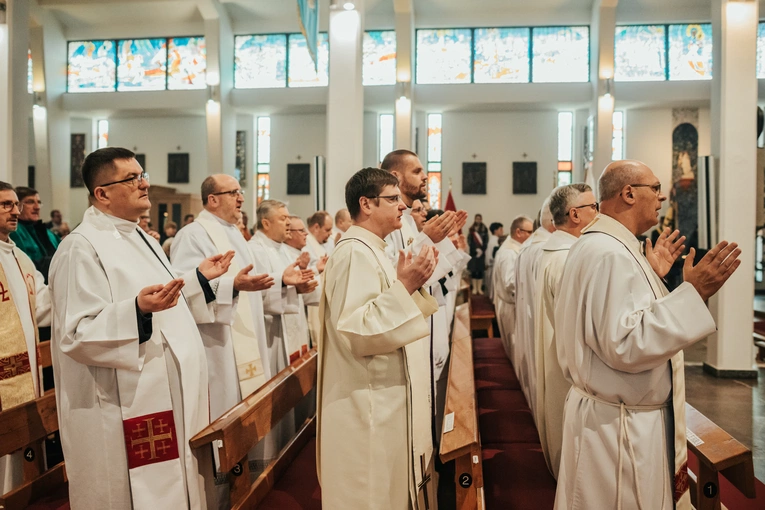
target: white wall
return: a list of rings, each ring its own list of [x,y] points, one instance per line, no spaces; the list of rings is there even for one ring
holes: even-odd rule
[[[83,214],[89,205],[87,188],[69,188],[69,211],[64,213],[64,220],[67,221],[72,229],[82,221]],[[92,133],[93,127],[93,121],[89,118],[70,118],[70,134],[77,134],[84,133],[86,153],[89,153],[94,146]],[[69,156],[69,161],[71,161],[71,156],[70,151],[66,154]],[[67,174],[67,187],[69,182],[69,174]],[[70,150],[70,143],[66,148]],[[67,167],[69,169],[70,163]]]

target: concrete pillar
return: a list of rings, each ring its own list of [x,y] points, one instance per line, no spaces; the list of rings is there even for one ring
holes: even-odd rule
[[[364,30],[364,13],[363,2],[357,1],[353,10],[344,10],[341,1],[336,6],[331,4],[329,18],[329,34],[330,52],[327,115],[326,200],[326,209],[332,212],[345,207],[344,191],[346,182],[354,173],[362,168],[363,160],[363,121],[364,93],[362,83],[362,42]]]
[[[614,66],[614,46],[617,0],[596,0],[593,5],[590,33],[591,56],[590,79],[593,89],[593,98],[589,113],[593,118],[593,126],[592,171],[591,180],[596,182],[604,168],[611,162],[612,154],[613,116],[615,96],[613,88]]]
[[[396,77],[397,83],[395,93],[395,128],[394,149],[403,149],[414,150],[415,145],[414,138],[413,94],[415,69],[414,64],[415,60],[414,56],[415,40],[413,0],[394,0],[396,43]]]
[[[233,86],[233,66],[229,64],[234,61],[233,31],[227,12],[218,0],[208,0],[199,4],[199,9],[205,21],[205,39],[207,51],[207,70],[208,100],[206,104],[207,144],[208,174],[224,173],[234,175],[235,165],[236,113],[231,105],[230,96]]]
[[[30,99],[27,90],[27,66],[29,42],[29,3],[25,0],[7,0],[6,23],[0,25],[0,179],[15,185],[27,185],[29,115]]]
[[[752,336],[752,308],[754,289],[755,219],[756,201],[756,112],[757,104],[756,49],[758,22],[758,3],[752,0],[746,1],[714,0],[712,4],[712,19],[714,39],[714,59],[712,103],[712,153],[718,163],[719,185],[718,193],[719,201],[718,227],[719,239],[737,242],[742,250],[741,265],[717,295],[710,300],[710,308],[716,320],[718,331],[708,339],[707,361],[704,366],[705,371],[721,377],[757,377]]]

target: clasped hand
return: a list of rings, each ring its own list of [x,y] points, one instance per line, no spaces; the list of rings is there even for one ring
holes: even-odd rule
[[[427,221],[423,226],[423,232],[430,238],[432,242],[436,244],[453,234],[460,232],[466,223],[468,215],[466,211],[461,210],[457,212],[448,211]]]
[[[434,272],[438,262],[438,251],[435,247],[429,246],[424,246],[415,258],[410,252],[399,251],[399,259],[397,269],[397,278],[405,287],[410,295],[417,291],[427,282]]]

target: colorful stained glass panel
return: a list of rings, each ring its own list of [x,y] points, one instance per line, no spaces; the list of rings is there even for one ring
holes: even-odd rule
[[[329,41],[327,33],[319,33],[318,60],[318,74],[307,47],[305,37],[301,34],[290,34],[288,39],[289,51],[288,76],[288,87],[307,87],[328,86],[329,54]]]
[[[396,83],[396,38],[395,31],[372,31],[365,32],[363,40],[363,56],[362,77],[363,85],[392,85]]]
[[[536,83],[561,82],[589,82],[589,26],[575,26],[573,27],[536,27],[532,29],[533,59],[532,81]]]
[[[270,175],[267,173],[257,173],[257,203],[260,204],[264,200],[268,200],[270,197]]]
[[[669,25],[669,80],[712,80],[713,50],[712,28],[711,24],[684,24],[680,25]]]
[[[206,45],[204,37],[179,37],[169,39],[168,48],[168,75],[167,86],[168,90],[206,89]]]
[[[757,47],[757,78],[761,79],[765,78],[765,23],[760,22],[758,26]]]
[[[74,41],[68,43],[68,72],[67,91],[73,93],[114,91],[116,79],[116,50],[114,41],[109,40],[105,41]]]
[[[471,83],[471,39],[472,35],[470,29],[421,29],[416,32],[417,45],[416,50],[416,82],[420,84],[438,84]]]
[[[281,88],[286,86],[287,68],[287,36],[283,34],[272,34],[270,35],[248,35],[235,37],[235,88]]]
[[[34,92],[33,85],[33,66],[31,50],[28,50],[27,73],[27,90],[30,94]]]
[[[642,25],[640,26],[616,26],[614,57],[615,74],[614,81],[662,81],[666,79],[666,56],[665,25]]]
[[[428,183],[427,187],[428,195],[428,201],[431,209],[440,209],[441,197],[442,181],[440,172],[432,172],[428,174]]]
[[[427,142],[428,146],[428,162],[442,162],[442,114],[428,114],[428,121]]]
[[[475,42],[474,71],[474,83],[525,83],[529,81],[529,50],[530,28],[479,28],[474,31]]]
[[[128,91],[164,90],[166,85],[166,64],[167,60],[166,39],[144,39],[122,40],[118,41],[118,63],[117,74],[118,82],[117,91]]]

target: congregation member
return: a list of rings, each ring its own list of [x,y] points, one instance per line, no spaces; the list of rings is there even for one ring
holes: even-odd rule
[[[163,250],[168,258],[170,258],[170,253],[173,240],[178,230],[176,223],[172,221],[167,221],[164,226],[163,230],[165,235],[165,239],[162,243]]]
[[[655,509],[691,508],[687,464],[683,350],[716,330],[715,323],[704,302],[715,294],[741,263],[736,243],[720,242],[694,266],[694,248],[689,251],[683,266],[684,282],[670,294],[661,281],[682,251],[684,238],[646,246],[645,256],[636,237],[656,225],[662,202],[666,200],[659,180],[649,167],[637,161],[617,161],[608,165],[599,179],[600,213],[571,247],[562,276],[559,299],[555,303],[555,328],[561,366],[572,385],[564,409],[563,440],[555,508],[632,508]]]
[[[318,283],[310,269],[301,270],[298,261],[290,257],[283,243],[290,238],[290,215],[285,203],[275,200],[263,200],[256,210],[257,220],[257,231],[251,240],[247,243],[255,259],[259,271],[269,274],[274,280],[274,286],[263,294],[263,301],[268,357],[266,361],[271,374],[276,374],[286,367],[308,347],[309,341],[307,337],[290,337],[287,333],[285,315],[300,313],[298,294],[306,294],[314,291]]]
[[[368,168],[356,173],[346,184],[346,203],[354,222],[337,245],[326,266],[321,308],[324,317],[318,364],[318,401],[317,456],[323,508],[338,510],[378,509],[383,510],[423,510],[437,506],[432,475],[433,452],[429,398],[428,358],[423,340],[429,333],[428,319],[438,308],[436,301],[421,287],[431,278],[437,264],[437,250],[426,245],[416,254],[400,252],[396,269],[386,255],[386,236],[401,227],[405,203],[384,197],[399,197],[398,178],[383,170]]]
[[[333,227],[332,216],[326,211],[318,211],[307,219],[308,233],[305,250],[309,253],[310,257],[309,267],[313,268],[319,280],[323,271],[329,254],[327,250],[328,245],[333,243],[331,239],[333,232]],[[313,305],[307,307],[308,325],[311,339],[315,346],[318,342],[318,337],[321,327],[318,306]]]
[[[140,229],[141,229],[150,236],[154,238],[155,240],[160,241],[160,234],[156,231],[153,228],[150,217],[147,210],[140,216],[138,225]]]
[[[411,215],[415,225],[418,233],[422,232],[426,218],[429,212],[425,207],[422,201],[416,199],[412,204],[411,211]],[[440,210],[433,210],[438,212],[433,215],[438,215],[443,214],[444,211]]]
[[[500,239],[504,236],[504,227],[502,223],[496,222],[490,224],[489,229],[489,235],[486,252],[485,270],[483,283],[486,291],[486,294],[492,302],[494,301],[493,278],[493,271],[496,253],[501,245]]]
[[[516,288],[516,308],[515,326],[513,336],[513,362],[520,384],[533,415],[535,415],[536,399],[535,389],[536,385],[534,350],[534,343],[536,292],[536,278],[539,262],[544,244],[555,230],[549,205],[550,200],[547,196],[542,206],[539,216],[540,227],[535,230],[523,244],[516,260],[515,268]]]
[[[298,338],[306,347],[300,351],[300,355],[304,354],[310,346],[312,337],[309,333],[309,326],[307,321],[306,308],[312,308],[317,310],[321,293],[318,265],[322,260],[317,261],[316,264],[312,264],[310,254],[305,250],[307,242],[308,233],[301,218],[297,216],[290,216],[289,238],[284,242],[284,247],[289,259],[298,261],[298,267],[302,270],[311,269],[315,276],[313,281],[317,283],[316,287],[311,293],[298,294],[298,313],[285,315],[287,331],[287,336]]]
[[[475,295],[484,295],[483,283],[486,259],[486,252],[488,241],[488,230],[482,220],[482,214],[476,214],[474,218],[474,222],[469,229],[467,238],[471,256],[472,258],[469,266],[471,282],[471,293]]]
[[[15,191],[20,203],[20,214],[18,218],[18,228],[10,234],[10,238],[20,250],[24,252],[33,262],[37,270],[41,272],[47,283],[50,263],[60,241],[56,234],[46,227],[40,217],[42,204],[39,194],[35,189],[27,187],[17,187]]]
[[[77,509],[130,508],[137,509],[175,508],[204,509],[210,492],[204,487],[211,462],[204,451],[193,451],[187,441],[209,423],[208,374],[204,350],[193,314],[207,314],[213,303],[209,282],[226,273],[234,252],[209,257],[178,279],[158,243],[137,227],[140,214],[150,208],[147,177],[131,150],[109,146],[88,154],[81,171],[92,202],[78,227],[63,241],[51,263],[50,288],[53,306],[51,354],[54,368],[58,417],[67,473],[70,505]]]
[[[186,214],[184,217],[183,224],[181,228],[186,226],[194,222],[195,218],[195,214]]]
[[[45,227],[49,230],[58,236],[59,240],[63,238],[58,231],[65,225],[62,214],[59,209],[53,209],[50,214],[50,222],[45,223]]]
[[[515,363],[514,356],[513,340],[516,312],[515,308],[516,302],[516,260],[523,244],[533,232],[533,225],[532,220],[525,216],[518,216],[510,223],[510,233],[497,251],[494,262],[493,280],[495,313],[503,346],[506,353],[511,362]]]
[[[556,229],[543,245],[536,281],[536,324],[535,331],[536,389],[536,422],[542,448],[550,472],[557,479],[562,445],[563,409],[570,384],[565,378],[558,362],[554,321],[554,308],[566,259],[572,244],[581,235],[581,231],[596,217],[598,204],[590,186],[582,183],[559,186],[550,194],[550,211]]]
[[[18,227],[20,212],[20,204],[12,185],[0,181],[0,362],[3,366],[2,383],[0,387],[0,411],[34,400],[41,395],[37,350],[38,340],[38,327],[50,326],[51,305],[48,289],[41,274],[27,255],[15,245],[10,236]],[[23,450],[0,458],[0,496],[20,486],[24,480]]]

